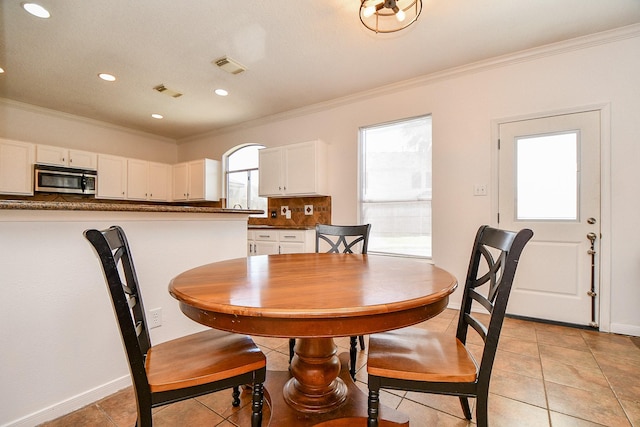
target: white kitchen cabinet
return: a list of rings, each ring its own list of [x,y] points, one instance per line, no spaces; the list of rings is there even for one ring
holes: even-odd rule
[[[195,161],[180,163],[173,166],[173,200],[178,201],[196,201],[200,200],[213,201],[218,201],[220,198],[221,177],[220,176],[220,162],[212,159],[201,159]]]
[[[270,229],[257,229],[249,230],[248,235],[248,256],[256,255],[285,254],[311,252],[315,252],[315,230],[296,230],[268,228]]]
[[[36,163],[90,169],[96,169],[97,165],[97,154],[95,153],[79,150],[67,149],[67,148],[51,146],[38,144],[36,150]]]
[[[33,195],[34,191],[33,178],[34,180],[33,166],[36,148],[34,144],[4,139],[0,139],[0,194]]]
[[[327,146],[322,140],[315,140],[306,142],[271,148],[266,148],[259,151],[259,195],[265,197],[274,197],[320,195],[328,195]]]
[[[262,255],[277,254],[279,253],[278,244],[278,230],[273,229],[265,230],[250,230],[248,234],[249,238],[249,243],[248,241],[249,248],[248,255]]]
[[[171,180],[171,166],[167,164],[156,163],[135,159],[127,159],[127,199],[132,200],[165,201],[169,200]]]
[[[97,160],[97,168],[98,176],[96,198],[113,199],[126,199],[127,195],[127,158],[109,155],[99,154]]]

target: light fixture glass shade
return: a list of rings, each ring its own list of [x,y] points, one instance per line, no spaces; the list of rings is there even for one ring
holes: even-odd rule
[[[422,10],[422,0],[362,0],[359,13],[361,21],[366,28],[377,33],[392,33],[403,29],[411,25],[417,20]]]

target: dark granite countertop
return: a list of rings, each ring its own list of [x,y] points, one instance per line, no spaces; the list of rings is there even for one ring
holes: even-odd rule
[[[102,202],[98,203],[94,202],[41,201],[19,200],[0,200],[0,210],[4,209],[19,210],[57,210],[80,211],[111,211],[134,212],[167,212],[190,213],[215,213],[262,214],[263,210],[254,210],[232,209],[202,206],[182,206],[158,204],[113,203]]]

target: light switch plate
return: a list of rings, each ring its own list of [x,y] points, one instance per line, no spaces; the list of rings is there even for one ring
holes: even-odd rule
[[[288,206],[281,206],[280,209],[280,214],[284,216],[286,215],[289,210]]]
[[[305,205],[304,208],[305,215],[313,215],[313,205]]]

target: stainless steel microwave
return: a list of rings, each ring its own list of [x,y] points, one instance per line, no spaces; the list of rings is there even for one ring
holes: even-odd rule
[[[90,195],[95,195],[97,183],[97,170],[72,168],[39,164],[34,164],[35,178],[35,192],[47,192]]]

